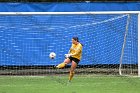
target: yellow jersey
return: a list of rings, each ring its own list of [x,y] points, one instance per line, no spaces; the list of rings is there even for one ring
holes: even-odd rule
[[[82,54],[82,46],[79,42],[76,46],[76,44],[72,44],[71,48],[70,49],[70,54],[74,54],[72,57],[76,58],[80,60],[81,60]]]

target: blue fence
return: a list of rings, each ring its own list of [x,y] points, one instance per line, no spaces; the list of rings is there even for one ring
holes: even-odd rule
[[[27,66],[32,65],[56,65],[64,60],[64,56],[68,51],[71,45],[71,38],[74,36],[79,36],[80,42],[84,45],[83,50],[83,55],[81,60],[80,65],[101,64],[119,64],[121,53],[122,55],[122,46],[124,43],[124,35],[126,31],[126,27],[128,16],[124,14],[120,15],[60,15],[56,15],[50,16],[52,15],[40,16],[42,15],[22,16],[17,15],[15,16],[0,16],[0,29],[1,27],[0,34],[0,66],[7,65],[19,65],[19,66],[23,65]],[[9,9],[13,8],[12,12],[13,11],[71,11],[93,11],[97,10],[98,11],[102,10],[106,11],[110,10],[136,10],[139,8],[132,5],[139,6],[139,3],[133,3],[119,4],[111,3],[112,6],[108,6],[107,7],[108,3],[69,3],[56,3],[36,4],[34,3],[30,4],[14,3],[16,4],[11,3],[5,4],[2,3],[3,7],[1,5],[0,11],[12,11]],[[123,64],[137,64],[138,57],[137,55],[138,47],[137,41],[138,43],[138,34],[137,15],[130,15],[128,30],[128,35],[127,35],[123,58]],[[53,61],[49,57],[49,52],[55,52],[57,56]],[[71,10],[69,7],[63,8],[67,6],[71,6]],[[88,7],[87,10],[82,7]],[[116,9],[114,6],[120,7]],[[57,7],[61,5],[61,7]],[[128,4],[130,7],[128,8]],[[102,6],[99,8],[97,7]]]
[[[98,3],[100,2],[96,3],[88,3],[82,2],[80,3],[0,3],[0,11],[3,12],[31,12],[31,11],[34,12],[56,12],[54,11],[59,12],[74,12],[78,11],[76,12],[82,11],[80,12],[87,11],[139,11],[140,9],[140,3],[136,2],[135,4],[135,2],[131,3],[133,2],[127,3],[129,2],[125,3]]]

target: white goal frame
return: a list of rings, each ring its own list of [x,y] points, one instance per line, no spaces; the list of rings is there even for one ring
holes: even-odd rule
[[[138,75],[140,78],[140,11],[138,14]]]
[[[138,75],[140,78],[140,11],[105,11],[95,12],[89,11],[87,12],[0,12],[0,15],[59,15],[66,14],[64,15],[78,14],[138,14]],[[119,70],[120,74],[121,76],[121,73]],[[120,62],[121,64],[121,59]]]

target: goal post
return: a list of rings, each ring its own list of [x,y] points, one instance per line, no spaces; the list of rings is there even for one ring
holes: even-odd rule
[[[0,65],[1,67],[10,66],[10,67],[15,66],[29,67],[36,66],[41,66],[43,67],[55,65],[61,60],[62,62],[64,58],[62,57],[69,49],[70,45],[70,41],[73,35],[79,36],[81,42],[84,43],[84,47],[83,57],[80,64],[81,73],[86,68],[90,67],[89,73],[94,71],[98,72],[102,72],[106,71],[114,73],[118,72],[118,75],[132,74],[134,71],[140,77],[140,11],[107,11],[95,12],[89,11],[87,12],[0,12],[0,24],[5,23],[0,26],[3,29],[0,31],[1,49],[0,59],[2,63]],[[51,52],[56,52],[56,59],[50,60],[48,54]],[[11,15],[10,21],[12,20],[10,27],[7,23]],[[16,25],[13,28],[12,25]],[[7,28],[3,27],[7,25]],[[15,51],[11,51],[12,48]],[[21,31],[17,30],[20,28]],[[27,33],[29,29],[29,33],[25,34]],[[11,61],[11,63],[7,62]],[[62,40],[62,42],[59,41]],[[5,32],[8,31],[10,32]],[[134,34],[133,32],[134,29]]]
[[[140,11],[138,14],[138,75],[140,78]]]
[[[120,60],[119,70],[119,74],[122,75],[121,70],[123,62],[122,64],[122,62],[124,53],[125,43],[126,45],[126,40],[128,32],[128,28],[130,20],[130,15],[128,14],[127,22],[126,25],[126,29],[124,37],[124,41],[122,47],[121,55]]]

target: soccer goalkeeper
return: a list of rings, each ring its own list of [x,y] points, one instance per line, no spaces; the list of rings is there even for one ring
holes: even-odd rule
[[[78,37],[73,37],[72,40],[72,45],[68,53],[69,54],[65,54],[66,59],[64,60],[65,61],[55,67],[57,68],[61,69],[59,68],[64,68],[65,66],[71,62],[72,62],[69,75],[69,83],[71,81],[73,77],[75,72],[74,72],[77,66],[81,59],[82,53],[82,44],[79,42]]]

